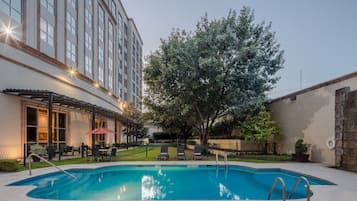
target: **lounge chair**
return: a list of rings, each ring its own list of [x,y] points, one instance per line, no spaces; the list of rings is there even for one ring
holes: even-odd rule
[[[160,153],[158,157],[159,160],[167,160],[169,159],[168,146],[166,145],[162,145],[160,149]]]
[[[185,160],[186,159],[185,154],[185,146],[183,145],[179,145],[177,148],[177,159]]]
[[[197,159],[201,160],[202,158],[202,148],[201,147],[196,145],[194,148],[194,152],[193,157],[194,160],[199,160]]]

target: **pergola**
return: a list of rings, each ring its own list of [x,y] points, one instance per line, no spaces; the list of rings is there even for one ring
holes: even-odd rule
[[[6,94],[19,96],[24,98],[38,101],[46,103],[48,108],[48,146],[53,149],[52,140],[52,113],[53,105],[74,109],[77,109],[81,111],[87,112],[92,114],[92,130],[96,129],[95,128],[95,118],[97,114],[107,117],[115,119],[115,134],[117,131],[117,121],[121,122],[125,125],[130,128],[135,127],[140,124],[136,120],[132,119],[121,114],[87,102],[73,98],[47,90],[20,89],[6,89],[1,92]],[[92,135],[92,144],[95,140],[95,135]],[[49,150],[49,160],[53,157]]]

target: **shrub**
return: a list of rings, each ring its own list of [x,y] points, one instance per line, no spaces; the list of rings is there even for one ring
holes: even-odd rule
[[[172,133],[166,132],[155,132],[157,133],[153,133],[153,136],[154,140],[173,140],[177,138],[177,135]]]
[[[0,160],[0,171],[9,172],[13,172],[18,171],[18,164],[16,160]]]
[[[188,143],[186,144],[191,145],[196,145],[196,141],[194,140],[190,140],[186,142]]]
[[[308,147],[309,145],[305,143],[304,143],[303,139],[298,139],[295,144],[295,154],[298,155],[303,155],[307,153]]]

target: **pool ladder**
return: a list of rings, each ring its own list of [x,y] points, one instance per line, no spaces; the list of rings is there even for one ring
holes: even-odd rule
[[[301,181],[304,181],[306,185],[306,197],[307,201],[310,201],[311,190],[310,189],[310,184],[307,178],[303,176],[300,176],[296,181],[293,188],[292,189],[288,196],[288,199],[292,199],[291,198]],[[282,184],[282,200],[285,201],[286,201],[286,185],[284,181],[281,177],[276,177],[272,186],[270,190],[268,195],[267,200],[270,200],[272,194],[275,188],[278,181]]]
[[[59,167],[42,157],[37,154],[33,153],[32,153],[27,157],[29,162],[29,175],[32,175],[31,168],[31,160],[29,160],[32,156],[34,156],[45,162],[55,168],[67,175],[71,177],[75,180],[77,180],[77,177],[72,174],[71,174],[68,172]]]
[[[227,154],[225,151],[224,155],[224,159],[225,171],[225,178],[227,178],[228,170],[228,161]],[[218,168],[219,170],[218,165],[219,160],[218,153],[216,153],[216,179],[218,176]]]

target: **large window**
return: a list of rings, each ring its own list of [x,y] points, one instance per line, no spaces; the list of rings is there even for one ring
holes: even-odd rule
[[[67,30],[75,36],[76,34],[76,25],[75,18],[67,11],[66,19],[67,29]]]
[[[8,15],[16,21],[20,23],[22,22],[22,1],[20,0],[0,0],[0,10],[7,14]]]
[[[69,40],[67,40],[66,45],[66,57],[74,62],[76,62],[76,49],[74,43],[73,43]]]
[[[41,143],[45,144],[48,143],[48,113],[46,109],[27,107],[26,110],[27,114],[26,115],[26,143]],[[54,111],[52,114],[52,141],[54,144],[59,143],[66,143],[66,127],[67,129],[66,120],[66,114]]]
[[[47,11],[53,15],[54,13],[54,0],[41,0],[41,4],[45,9],[46,7]]]
[[[53,47],[54,37],[54,33],[53,26],[47,21],[41,17],[40,22],[40,36],[41,40],[45,42],[52,47]]]
[[[105,136],[107,135],[103,134],[96,134],[95,137],[95,144],[99,144],[101,147],[105,147],[106,143]],[[94,122],[96,122],[96,128],[106,128],[107,126],[107,124],[105,120],[102,120],[98,119]]]

